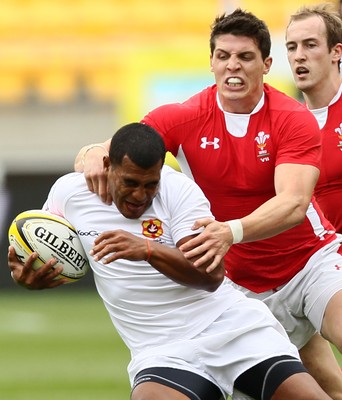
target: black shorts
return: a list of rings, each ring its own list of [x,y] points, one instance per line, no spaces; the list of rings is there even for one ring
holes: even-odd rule
[[[273,357],[262,362],[249,369],[242,374],[235,380],[234,385],[235,388],[244,393],[257,400],[270,400],[274,393],[281,383],[291,376],[297,373],[307,372],[307,371],[301,362],[296,358],[289,356],[280,356],[276,357]]]
[[[246,371],[237,378],[234,384],[235,388],[256,400],[270,400],[277,388],[288,378],[296,373],[307,372],[304,366],[298,359],[288,356],[280,356],[268,359],[258,364]],[[212,382],[201,376],[189,371],[174,368],[160,367],[154,367],[140,371],[135,378],[132,390],[140,384],[147,382],[155,382],[172,388],[186,395],[192,400],[223,400],[224,398],[220,388]]]
[[[140,384],[147,382],[155,382],[172,388],[186,395],[192,400],[223,400],[224,398],[220,389],[210,381],[200,375],[184,370],[174,368],[160,367],[151,368],[145,369],[138,373],[135,378],[132,390]]]

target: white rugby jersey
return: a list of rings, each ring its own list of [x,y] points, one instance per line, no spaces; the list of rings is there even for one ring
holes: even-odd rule
[[[95,261],[89,256],[90,261],[98,291],[118,332],[130,350],[133,356],[148,347],[168,343],[179,338],[185,339],[193,337],[203,330],[234,302],[244,296],[225,282],[213,293],[183,286],[174,282],[159,272],[145,261],[134,262],[121,259],[106,265]],[[52,188],[44,207],[51,212],[65,217],[77,230],[86,252],[91,250],[94,239],[103,232],[118,229],[122,229],[141,237],[145,237],[163,244],[172,247],[181,239],[194,233],[191,228],[196,219],[212,216],[209,203],[200,189],[191,179],[165,165],[161,173],[160,189],[152,204],[139,219],[134,220],[123,217],[114,204],[109,206],[103,203],[97,195],[89,191],[83,174],[71,173],[58,179]]]

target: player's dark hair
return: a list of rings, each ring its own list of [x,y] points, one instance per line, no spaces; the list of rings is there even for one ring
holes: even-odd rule
[[[211,55],[213,55],[216,45],[216,38],[221,35],[226,34],[230,34],[236,36],[245,36],[253,39],[261,52],[263,60],[269,57],[271,48],[271,39],[269,30],[265,22],[259,19],[252,13],[237,8],[233,13],[229,14],[224,13],[216,18],[211,26],[210,47]]]
[[[141,168],[147,169],[155,165],[161,161],[164,163],[166,151],[162,137],[150,126],[140,123],[131,123],[122,127],[113,135],[109,151],[109,156],[112,166],[121,165],[124,156],[127,155],[132,162]]]

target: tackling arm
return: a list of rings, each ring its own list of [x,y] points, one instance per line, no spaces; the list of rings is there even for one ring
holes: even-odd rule
[[[109,194],[107,188],[107,179],[103,165],[103,157],[108,155],[111,139],[108,139],[106,142],[102,143],[88,145],[83,147],[76,156],[74,164],[74,168],[76,172],[83,172],[86,179],[89,190],[99,195],[102,201],[107,204],[112,204],[112,199]]]
[[[263,204],[250,214],[240,219],[243,231],[241,243],[251,242],[268,238],[274,236],[291,228],[299,224],[304,220],[308,206],[311,200],[313,191],[319,175],[319,170],[315,167],[309,165],[293,164],[282,164],[276,167],[275,174],[275,185],[276,195]],[[196,237],[181,246],[180,250],[184,252],[187,258],[199,257],[194,263],[195,267],[203,264],[201,263],[208,263],[210,259],[215,260],[209,264],[208,272],[217,266],[228,250],[233,243],[233,233],[228,223],[213,221],[206,219],[195,221],[194,229],[205,227],[204,231]]]

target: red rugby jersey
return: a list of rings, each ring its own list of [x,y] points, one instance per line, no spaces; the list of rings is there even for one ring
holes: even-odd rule
[[[264,88],[265,97],[263,106],[250,117],[246,135],[239,137],[233,136],[227,129],[225,113],[218,106],[216,85],[209,87],[182,103],[170,104],[159,107],[148,114],[142,121],[152,126],[163,136],[167,148],[177,159],[183,171],[192,177],[200,186],[211,203],[212,211],[217,220],[222,221],[244,217],[275,195],[274,182],[274,170],[277,165],[283,163],[309,164],[320,167],[321,143],[320,132],[314,116],[302,104],[271,87],[265,83]],[[323,216],[314,199],[304,222],[300,225],[269,239],[233,245],[229,250],[225,258],[227,275],[235,282],[255,292],[261,292],[280,286],[289,280],[303,267],[314,252],[335,238],[333,227]]]

